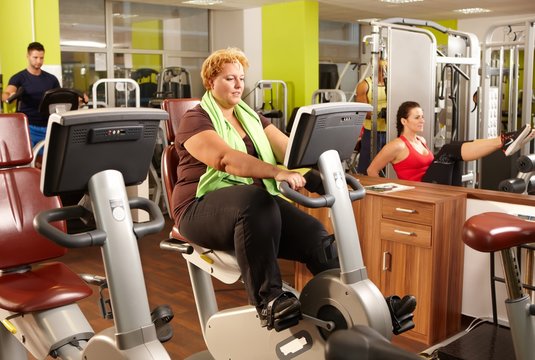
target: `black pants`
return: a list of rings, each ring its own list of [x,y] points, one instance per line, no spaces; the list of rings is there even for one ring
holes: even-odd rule
[[[256,306],[262,306],[282,292],[282,281],[277,258],[299,261],[306,264],[308,269],[314,274],[330,268],[338,267],[338,261],[327,263],[321,259],[325,241],[331,239],[324,227],[317,219],[302,211],[281,197],[272,196],[263,188],[253,185],[237,185],[210,192],[188,207],[179,223],[179,231],[189,240],[201,246],[216,250],[235,250],[236,255],[250,303]]]
[[[422,178],[422,182],[435,183],[449,185],[462,186],[462,162],[463,160],[461,152],[461,147],[466,142],[452,142],[443,146],[435,156],[434,160],[431,164]]]

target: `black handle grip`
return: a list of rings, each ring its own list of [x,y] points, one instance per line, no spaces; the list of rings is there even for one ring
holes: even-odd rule
[[[366,191],[365,189],[356,178],[346,173],[345,178],[346,176],[346,181],[353,190],[348,192],[350,193],[349,194],[351,201],[355,201],[364,198]]]
[[[97,229],[91,231],[78,234],[68,234],[61,231],[57,228],[51,225],[52,222],[80,218],[84,216],[88,213],[88,210],[82,206],[78,205],[74,205],[65,207],[47,210],[41,212],[34,218],[33,223],[35,229],[39,233],[63,247],[72,248],[79,248],[104,244],[107,237],[106,233],[104,231]]]
[[[98,228],[90,231],[77,234],[67,234],[50,224],[53,222],[85,217],[90,212],[86,208],[80,205],[74,205],[65,207],[43,211],[36,216],[33,221],[34,227],[39,233],[58,244],[64,247],[71,248],[78,248],[103,245],[107,238],[107,234]],[[141,209],[148,212],[152,220],[142,223],[133,224],[133,229],[134,233],[138,239],[148,234],[156,233],[162,230],[165,224],[164,218],[159,208],[151,201],[145,198],[136,197],[129,200],[130,209]]]
[[[160,209],[154,202],[146,198],[138,197],[133,198],[129,199],[129,204],[131,209],[140,209],[144,210],[148,212],[152,220],[145,222],[141,223],[137,223],[133,225],[133,230],[135,234],[138,239],[148,234],[160,232],[163,228],[165,224],[165,221]]]
[[[18,87],[16,92],[11,95],[11,96],[6,99],[6,103],[10,104],[12,102],[21,97],[24,92],[24,88],[21,86],[22,87]]]

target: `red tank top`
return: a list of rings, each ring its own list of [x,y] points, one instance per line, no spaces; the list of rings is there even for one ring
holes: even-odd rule
[[[414,149],[410,143],[402,134],[399,138],[405,143],[409,151],[407,158],[397,163],[392,165],[399,179],[404,180],[421,181],[423,176],[434,159],[434,155],[431,153],[426,145],[422,143],[428,151],[428,155],[423,155]]]

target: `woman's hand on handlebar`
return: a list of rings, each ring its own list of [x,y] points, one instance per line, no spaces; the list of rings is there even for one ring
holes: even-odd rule
[[[304,187],[306,183],[305,179],[300,173],[281,169],[281,171],[275,176],[275,180],[280,181],[278,182],[286,181],[293,190],[298,190]]]

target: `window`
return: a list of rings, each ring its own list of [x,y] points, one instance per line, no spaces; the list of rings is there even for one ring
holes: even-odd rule
[[[60,0],[60,33],[62,57],[63,86],[84,91],[91,95],[92,83],[103,78],[132,78],[140,83],[142,104],[146,106],[155,93],[157,74],[167,67],[179,66],[185,69],[190,76],[186,78],[191,89],[191,96],[200,97],[204,93],[200,77],[200,66],[209,53],[209,13],[207,9],[185,8],[175,6],[104,0],[97,1],[77,0]]]

